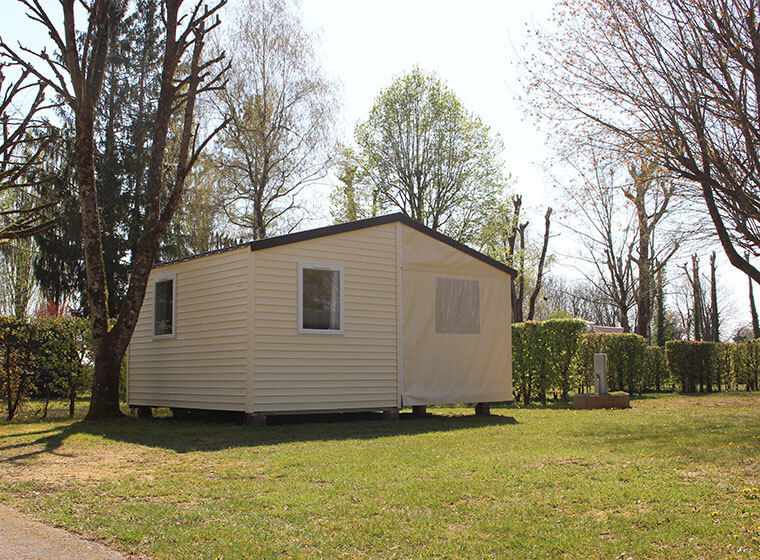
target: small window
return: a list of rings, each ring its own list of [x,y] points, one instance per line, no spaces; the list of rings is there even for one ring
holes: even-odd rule
[[[343,333],[343,267],[299,264],[299,332],[328,333]]]
[[[436,309],[435,313],[436,333],[475,334],[480,334],[479,297],[479,280],[472,280],[436,277]]]
[[[154,337],[174,336],[174,292],[175,278],[171,277],[154,281]]]

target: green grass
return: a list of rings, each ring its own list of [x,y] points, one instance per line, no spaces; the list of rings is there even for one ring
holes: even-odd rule
[[[87,424],[62,418],[46,420],[27,418],[0,425],[0,500],[48,522],[157,558],[626,558],[690,558],[759,557],[760,548],[760,395],[735,394],[636,399],[632,409],[619,411],[575,411],[564,409],[516,408],[496,409],[494,418],[476,418],[467,408],[435,409],[435,418],[286,425],[255,428],[241,425],[128,418],[112,423]]]

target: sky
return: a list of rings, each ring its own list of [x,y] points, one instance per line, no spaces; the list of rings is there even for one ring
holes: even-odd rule
[[[341,83],[343,104],[340,137],[350,143],[355,124],[366,118],[377,94],[397,77],[418,64],[423,70],[437,72],[469,110],[477,114],[504,141],[504,168],[512,177],[512,191],[522,195],[536,238],[541,230],[546,205],[560,209],[563,201],[560,192],[544,170],[552,161],[552,138],[546,136],[525,115],[520,101],[519,52],[528,39],[527,29],[549,22],[555,0],[516,1],[512,0],[385,0],[367,1],[345,0],[301,0],[305,27],[320,36],[318,48],[325,70]],[[719,256],[719,278],[727,288],[727,302],[730,307],[724,331],[727,336],[739,325],[748,322],[746,277],[730,266],[717,246]],[[562,227],[563,217],[559,211],[554,218],[554,232],[549,251],[558,254],[552,273],[575,279],[581,277],[579,261],[572,259],[577,243],[569,231]],[[28,23],[18,5],[10,0],[0,0],[4,6],[0,32],[5,37],[35,43],[42,41],[36,25]],[[329,209],[324,201],[320,213],[325,223],[329,218]],[[687,261],[688,254],[677,256],[677,265]],[[331,181],[329,177],[320,189],[327,193]],[[51,4],[56,14],[58,1],[48,0],[42,4]],[[707,268],[708,252],[702,255],[703,269]]]
[[[549,24],[555,0],[509,1],[471,0],[467,1],[389,0],[382,2],[359,2],[347,0],[302,0],[304,25],[321,36],[320,50],[325,68],[343,84],[345,138],[350,140],[355,123],[366,118],[377,94],[397,76],[417,65],[427,71],[435,71],[444,79],[468,109],[474,112],[502,138],[505,149],[503,155],[505,169],[512,177],[512,191],[523,196],[535,237],[539,236],[546,207],[562,208],[562,194],[545,170],[552,162],[552,141],[526,116],[520,100],[520,53],[529,36],[528,29]],[[719,283],[725,285],[726,315],[723,333],[728,336],[739,326],[749,322],[746,277],[727,262],[720,247],[716,245]],[[558,255],[551,272],[575,280],[581,277],[582,262],[572,258],[577,252],[577,239],[561,225],[565,217],[559,211],[555,216],[554,230],[558,235],[551,240],[550,249]],[[709,251],[701,250],[702,271],[707,270]],[[679,266],[689,258],[685,252],[674,257],[673,264]],[[683,273],[672,269],[671,276]]]

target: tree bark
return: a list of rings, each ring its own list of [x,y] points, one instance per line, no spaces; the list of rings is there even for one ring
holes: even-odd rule
[[[753,338],[755,339],[760,338],[760,322],[758,319],[758,314],[757,309],[755,303],[753,292],[753,278],[748,275],[749,291],[749,300],[751,316],[752,320]],[[750,256],[748,251],[745,255],[745,260],[749,263]]]
[[[548,247],[550,228],[550,219],[552,212],[552,208],[549,207],[545,215],[545,229],[542,250],[539,260],[535,285],[530,297],[529,302],[528,321],[533,320],[535,312],[535,303],[541,288],[543,274],[546,255]]]
[[[710,257],[711,279],[711,340],[714,342],[720,342],[719,331],[719,314],[717,294],[716,267],[716,253],[712,252]]]
[[[661,269],[657,277],[657,303],[656,326],[656,344],[661,347],[665,346],[665,304],[663,280],[662,276],[664,276]],[[659,392],[659,384],[657,389]],[[659,377],[658,379],[658,385],[659,383]]]

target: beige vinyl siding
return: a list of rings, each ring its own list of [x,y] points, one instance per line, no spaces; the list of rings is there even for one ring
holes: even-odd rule
[[[394,223],[335,235],[254,251],[255,291],[253,359],[255,364],[253,409],[258,412],[377,409],[397,406],[397,299],[396,228]],[[299,262],[344,267],[344,334],[298,333],[297,276]]]
[[[251,250],[246,247],[189,260],[154,269],[149,280],[144,302],[129,350],[128,400],[130,405],[245,411],[249,365],[248,314],[248,279]],[[153,339],[154,277],[175,273],[175,338]]]

